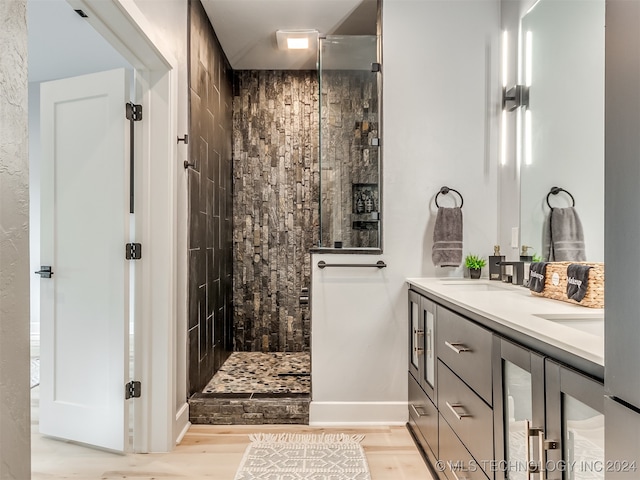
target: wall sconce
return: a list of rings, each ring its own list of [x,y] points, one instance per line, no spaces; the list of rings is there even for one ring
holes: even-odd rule
[[[516,85],[508,89],[503,86],[502,105],[502,109],[505,111],[511,112],[520,107],[528,107],[529,103],[529,87],[524,85]]]

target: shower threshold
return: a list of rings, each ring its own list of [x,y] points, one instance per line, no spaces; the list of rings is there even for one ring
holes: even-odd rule
[[[234,352],[214,376],[201,393],[194,394],[189,401],[190,407],[190,421],[195,424],[239,425],[244,424],[308,424],[308,417],[310,397],[310,356],[308,352]]]

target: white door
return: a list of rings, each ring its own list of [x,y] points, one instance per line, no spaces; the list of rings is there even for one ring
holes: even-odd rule
[[[129,124],[125,117],[125,105],[128,100],[128,71],[121,69],[44,83],[41,88],[42,181],[41,186],[41,264],[52,267],[52,278],[41,278],[41,354],[40,433],[123,452],[128,444],[128,412],[124,388],[129,376],[128,332],[129,328],[129,261],[125,259],[125,245],[129,240]]]

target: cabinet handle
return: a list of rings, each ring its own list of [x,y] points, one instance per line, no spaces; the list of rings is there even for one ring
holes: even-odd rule
[[[414,352],[418,355],[422,355],[424,353],[424,349],[420,347],[414,347]]]
[[[530,422],[527,418],[525,421],[525,463],[527,470],[527,478],[529,478],[532,473],[538,473],[538,467],[532,464],[531,459],[531,443],[530,438],[532,434],[532,430],[530,427]]]
[[[559,448],[559,442],[555,440],[546,440],[544,430],[541,428],[529,428],[529,420],[526,421],[527,435],[526,434],[527,442],[527,462],[529,474],[534,473],[540,473],[540,480],[547,480],[546,461],[546,456],[545,454],[546,450],[555,449]],[[532,464],[530,460],[530,437],[537,436],[538,438],[538,464]]]
[[[545,440],[544,430],[540,428],[531,427],[529,420],[525,420],[525,449],[526,456],[525,458],[528,471],[528,475],[536,473],[540,473],[540,480],[546,480],[545,455],[545,451],[549,449],[554,449],[558,448],[558,442],[553,440],[549,441]],[[538,437],[538,462],[531,462],[531,437]]]
[[[546,468],[544,443],[544,433],[541,429],[538,435],[538,439],[539,443],[538,442],[539,464],[540,480],[546,480]]]
[[[433,331],[429,330],[427,332],[427,355],[430,359],[432,356],[432,351],[433,353],[432,344],[432,332]]]
[[[425,335],[424,334],[424,330],[420,329],[414,329],[414,335],[419,336]]]
[[[464,406],[462,404],[458,403],[451,404],[447,401],[445,402],[447,406],[456,417],[458,420],[462,420],[464,418],[468,417],[472,417],[472,415],[465,411],[461,412],[463,413],[457,413],[459,412],[455,409],[464,409]]]
[[[451,342],[445,341],[444,344],[455,352],[459,354],[465,352],[471,352],[472,350],[468,347],[462,343],[458,342]]]
[[[410,405],[411,409],[412,408],[415,413],[415,415],[419,417],[428,416],[428,414],[424,412],[424,408],[420,406],[416,407],[415,405],[411,404]],[[418,411],[419,408],[422,411]]]

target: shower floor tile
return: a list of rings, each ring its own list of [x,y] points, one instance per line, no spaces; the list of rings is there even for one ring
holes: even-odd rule
[[[274,352],[270,353],[252,352],[233,352],[204,389],[202,393],[235,394],[249,393],[300,394],[310,394],[310,354],[306,352]]]

